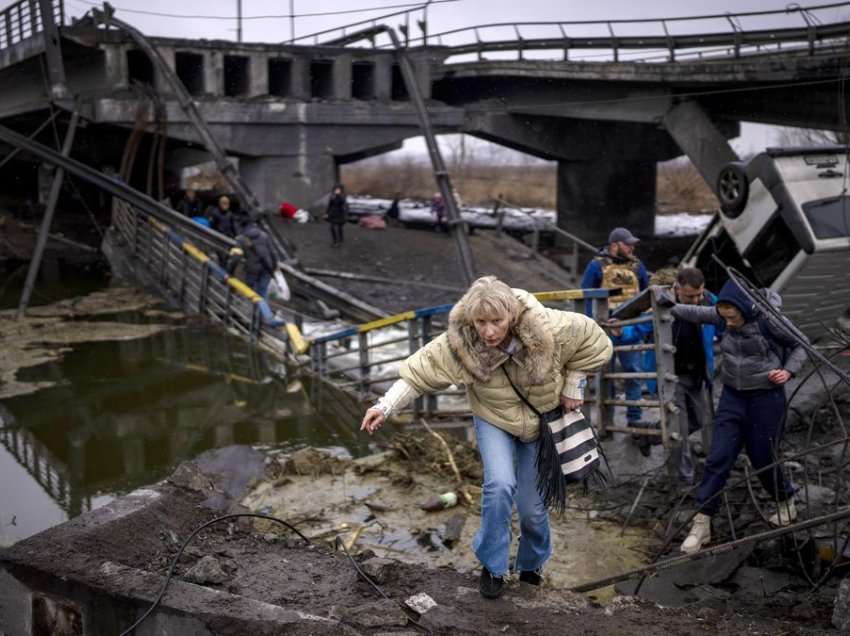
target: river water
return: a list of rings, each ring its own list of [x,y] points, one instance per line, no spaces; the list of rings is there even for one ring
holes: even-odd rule
[[[123,493],[165,478],[177,464],[208,449],[236,443],[281,447],[308,445],[342,447],[355,456],[369,453],[368,439],[357,435],[353,409],[345,410],[343,400],[324,400],[330,411],[318,410],[311,400],[321,388],[306,381],[288,381],[278,362],[218,327],[172,318],[165,329],[149,337],[70,344],[58,359],[17,371],[19,384],[48,387],[0,400],[0,544],[21,539],[104,504]],[[107,280],[95,273],[85,277],[76,272],[41,282],[34,305],[105,287]],[[157,313],[133,311],[94,318],[111,324],[165,322]],[[3,289],[1,309],[16,305],[24,276],[20,273]]]

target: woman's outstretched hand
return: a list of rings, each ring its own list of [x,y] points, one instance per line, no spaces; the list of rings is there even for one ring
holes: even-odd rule
[[[374,408],[370,408],[366,412],[362,421],[360,430],[368,432],[370,435],[381,428],[385,421],[385,417],[382,411]]]

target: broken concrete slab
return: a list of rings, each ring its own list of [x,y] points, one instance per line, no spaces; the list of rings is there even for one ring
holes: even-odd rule
[[[683,564],[661,572],[659,576],[668,578],[679,586],[710,584],[718,584],[726,581],[753,553],[753,544],[747,544],[735,548],[723,553],[709,556],[687,562]]]
[[[376,584],[383,585],[392,581],[395,576],[397,565],[397,561],[385,558],[374,557],[364,561],[360,565],[365,574],[369,576]]]
[[[736,596],[754,603],[764,602],[792,584],[794,579],[789,573],[744,565],[735,572],[729,582],[737,587]]]
[[[53,598],[80,618],[84,635],[119,632],[144,613],[162,588],[163,578],[183,538],[216,514],[199,504],[208,498],[209,485],[197,491],[165,481],[0,551],[0,631],[32,636],[25,626],[7,627],[5,608],[31,607],[32,598]],[[180,563],[163,601],[140,633],[175,633],[198,636],[227,633],[266,635],[292,633],[357,635],[378,632],[398,634],[411,631],[388,605],[374,605],[374,592],[343,554],[321,546],[305,546],[302,542],[264,541],[262,532],[227,522],[211,526],[194,537],[192,554],[215,557],[230,578],[222,591],[182,580],[192,562]],[[542,636],[562,635],[567,612],[571,630],[592,636],[639,633],[656,636],[687,632],[693,624],[692,615],[658,610],[653,606],[625,607],[608,616],[579,595],[570,595],[551,587],[548,576],[543,587],[522,586],[512,579],[500,601],[484,600],[477,591],[476,573],[459,572],[456,568],[396,562],[396,576],[387,584],[386,593],[398,601],[423,592],[437,603],[420,621],[436,635],[511,633],[532,633]],[[761,617],[724,616],[724,635],[768,630]],[[359,614],[364,622],[389,620],[392,624],[369,628],[340,618]],[[783,624],[784,633],[810,636],[815,633],[808,622],[804,627]],[[568,551],[561,536],[555,536],[557,551]],[[351,482],[338,485],[350,489]]]
[[[220,561],[215,557],[211,555],[206,555],[199,560],[183,577],[184,580],[201,585],[219,585],[229,580],[230,576],[223,571]]]
[[[388,599],[381,599],[357,606],[347,611],[343,617],[346,622],[363,627],[374,628],[381,627],[385,628],[394,626],[403,627],[408,624],[408,617],[395,601]]]
[[[226,510],[244,495],[249,486],[264,477],[266,455],[260,451],[244,445],[233,445],[206,451],[191,461],[182,463],[168,479],[170,483],[204,493],[208,496],[203,505],[216,510]]]

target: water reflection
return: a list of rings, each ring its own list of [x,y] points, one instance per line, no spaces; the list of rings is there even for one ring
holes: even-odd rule
[[[5,424],[0,430],[0,479],[0,534],[26,536],[106,502],[112,496],[161,479],[178,463],[207,449],[234,443],[280,445],[343,445],[355,455],[368,453],[368,439],[355,433],[358,406],[305,382],[287,381],[277,361],[212,327],[196,326],[164,332],[150,338],[121,342],[102,342],[78,346],[61,361],[20,371],[23,381],[51,380],[56,386],[5,401]],[[322,401],[319,407],[310,406],[309,394]]]

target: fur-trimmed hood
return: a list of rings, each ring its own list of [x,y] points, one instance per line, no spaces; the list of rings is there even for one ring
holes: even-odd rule
[[[553,330],[544,307],[532,294],[520,289],[512,289],[521,306],[517,321],[509,330],[518,340],[521,348],[512,358],[519,368],[517,380],[520,384],[531,385],[542,384],[550,373],[554,365],[555,343]],[[488,347],[480,338],[463,301],[459,301],[450,312],[447,333],[450,349],[461,365],[478,382],[488,382],[492,374],[508,357],[501,349]]]

